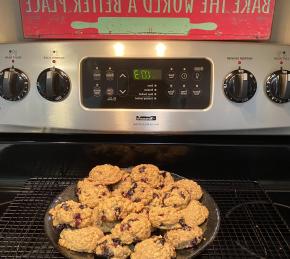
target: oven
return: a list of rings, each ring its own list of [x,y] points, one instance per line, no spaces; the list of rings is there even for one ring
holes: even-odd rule
[[[257,43],[158,41],[50,41],[12,44],[0,44],[0,96],[0,258],[63,258],[48,241],[44,231],[44,215],[52,200],[67,186],[86,176],[90,169],[97,164],[111,163],[125,168],[142,163],[153,163],[163,169],[195,180],[213,196],[220,210],[221,224],[217,237],[198,257],[203,258],[289,258],[289,232],[290,178],[288,162],[290,153],[290,102],[290,47],[285,45]]]

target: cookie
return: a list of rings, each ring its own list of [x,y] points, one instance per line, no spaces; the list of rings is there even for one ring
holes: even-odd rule
[[[169,243],[161,236],[154,236],[150,238],[143,241],[139,243],[135,246],[134,251],[131,256],[131,259],[169,259],[174,258],[176,257],[176,253],[174,247]]]
[[[89,174],[89,178],[93,179],[96,183],[97,184],[105,185],[109,185],[114,184],[118,182],[122,179],[124,172],[118,166],[108,165],[110,164],[107,164],[103,165],[99,165],[95,167],[91,170]]]
[[[175,183],[176,186],[181,187],[187,190],[190,194],[192,200],[199,200],[202,196],[202,190],[201,188],[195,181],[186,179],[183,179],[176,182]]]
[[[151,234],[151,225],[149,219],[144,214],[140,214],[132,213],[124,219],[121,223],[116,225],[111,231],[113,239],[114,238],[116,238],[120,239],[123,244],[130,244],[134,242],[136,242],[149,238]]]
[[[203,233],[202,229],[200,227],[196,226],[191,227],[187,226],[182,228],[168,231],[165,235],[164,237],[166,241],[167,242],[171,244],[175,249],[182,249],[194,247],[202,241]]]
[[[172,207],[151,207],[149,211],[149,219],[153,227],[159,228],[162,229],[173,229],[179,226],[179,221],[181,217],[180,211]]]
[[[94,209],[93,214],[94,222],[110,222],[119,221],[123,219],[127,216],[132,212],[133,212],[135,207],[134,207],[133,203],[129,200],[120,196],[114,196],[104,200]]]
[[[162,176],[164,180],[162,181],[164,182],[163,184],[164,186],[162,187],[165,187],[174,183],[175,182],[173,177],[172,176],[170,172],[164,171],[160,171],[160,173]]]
[[[105,235],[103,233],[99,228],[91,226],[86,228],[78,229],[64,229],[60,234],[59,245],[68,249],[79,252],[85,252],[90,253],[94,252],[97,245],[97,241]]]
[[[162,207],[163,205],[163,200],[164,192],[160,190],[154,189],[153,188],[153,193],[151,202],[149,203],[149,207]]]
[[[112,192],[114,196],[116,196],[120,195],[132,201],[133,202],[141,203],[145,205],[149,204],[153,197],[153,190],[148,184],[141,182],[134,182],[132,183],[128,181],[129,182],[124,183],[121,187]]]
[[[131,183],[132,185],[133,181],[130,175],[130,172],[126,171],[123,171],[123,175],[121,180],[117,183],[111,186],[112,191],[116,190],[117,189],[122,189],[124,185],[129,184],[127,183]]]
[[[93,208],[97,206],[100,202],[102,200],[111,196],[111,194],[107,187],[103,185],[96,184],[91,178],[86,178],[78,182],[77,187],[77,195],[79,199],[80,202],[87,205],[91,208]]]
[[[96,249],[95,251],[96,255],[105,257],[109,258],[120,259],[125,259],[130,256],[131,252],[130,248],[121,244],[121,240],[112,238],[111,235],[107,235],[99,240],[97,243]]]
[[[131,178],[136,182],[143,182],[149,185],[154,188],[158,188],[164,185],[164,180],[162,176],[159,171],[159,168],[151,164],[140,164],[142,165],[135,166],[132,170],[131,174]]]
[[[190,200],[190,195],[188,191],[184,188],[177,186],[173,185],[168,186],[163,189],[164,193],[162,200],[163,205],[167,207],[172,207],[180,209],[186,208],[185,207],[189,204]]]
[[[192,200],[186,208],[181,211],[181,213],[182,217],[187,225],[191,226],[200,225],[205,222],[209,215],[209,212],[207,208],[198,201],[194,200]]]
[[[92,209],[88,208],[86,205],[70,200],[57,205],[57,206],[49,211],[49,213],[52,217],[52,220],[53,226],[68,225],[74,228],[82,228],[91,225],[91,223]]]

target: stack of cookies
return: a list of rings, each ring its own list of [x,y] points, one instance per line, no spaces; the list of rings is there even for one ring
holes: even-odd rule
[[[60,234],[59,245],[74,251],[92,253],[110,258],[123,259],[130,257],[134,259],[168,259],[176,257],[176,249],[195,247],[203,239],[203,230],[199,227],[208,217],[208,209],[198,201],[202,196],[202,189],[196,182],[186,179],[175,181],[169,172],[159,170],[157,166],[150,164],[143,164],[136,166],[129,170],[124,170],[116,166],[106,164],[94,167],[90,172],[88,177],[78,182],[76,191],[79,203],[72,200],[61,203],[49,211],[52,218],[53,226],[64,228]]]

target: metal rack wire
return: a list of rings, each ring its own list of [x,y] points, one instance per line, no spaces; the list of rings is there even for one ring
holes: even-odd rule
[[[200,258],[290,258],[289,253],[290,249],[289,246],[290,234],[288,227],[279,214],[264,191],[254,182],[240,181],[202,180],[198,182],[214,197],[220,209],[222,221],[219,233],[217,237],[214,241],[200,256]],[[50,244],[45,235],[43,225],[44,214],[47,208],[55,196],[59,193],[67,186],[75,182],[78,178],[31,178],[25,185],[23,189],[12,202],[0,220],[0,258],[63,258]]]

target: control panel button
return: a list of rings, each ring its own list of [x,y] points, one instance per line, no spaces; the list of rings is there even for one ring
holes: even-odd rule
[[[199,96],[201,94],[201,90],[192,90],[192,94],[195,96]]]
[[[120,72],[119,79],[127,79],[128,78],[128,74],[126,72],[122,72],[121,74]]]
[[[39,92],[42,97],[50,101],[57,102],[64,100],[68,95],[70,91],[70,81],[66,73],[59,69],[52,67],[54,68],[49,68],[41,72],[37,80],[37,87]]]
[[[246,70],[239,68],[239,69],[231,72],[226,78],[224,82],[224,91],[229,100],[239,103],[245,102],[251,99],[255,94],[257,87],[257,82],[253,74],[250,72]]]
[[[170,70],[167,75],[167,76],[169,80],[174,80],[176,78],[176,74],[174,70]]]
[[[98,85],[94,87],[93,90],[93,96],[96,97],[100,97],[101,96],[101,92],[102,92],[100,87],[98,86],[100,85]]]
[[[110,70],[106,71],[106,80],[111,81],[113,81],[115,76],[115,74],[113,70]]]
[[[115,91],[114,90],[113,88],[107,88],[106,91],[107,96],[113,96]]]
[[[95,81],[100,81],[101,79],[101,70],[97,69],[93,71],[93,77]]]
[[[129,76],[127,71],[120,71],[118,74],[118,83],[117,81],[118,87],[118,95],[122,97],[126,96],[128,94],[129,86]]]
[[[180,90],[179,94],[182,96],[187,96],[188,94],[188,90],[184,89],[182,90]]]
[[[183,72],[180,74],[180,78],[183,80],[187,80],[188,78],[188,73],[187,72]]]
[[[289,101],[290,101],[290,71],[282,69],[281,70],[273,72],[268,78],[266,82],[266,93],[269,98],[274,102],[279,103],[285,103]]]
[[[5,99],[11,101],[17,101],[22,99],[28,94],[29,90],[29,82],[28,78],[23,72],[18,69],[14,68],[9,68],[2,70],[0,73],[0,96]]]
[[[194,72],[193,75],[193,80],[196,81],[200,81],[201,80],[201,76],[202,76],[201,72]]]
[[[176,92],[176,90],[170,88],[170,90],[169,88],[167,92],[169,96],[175,96]]]

